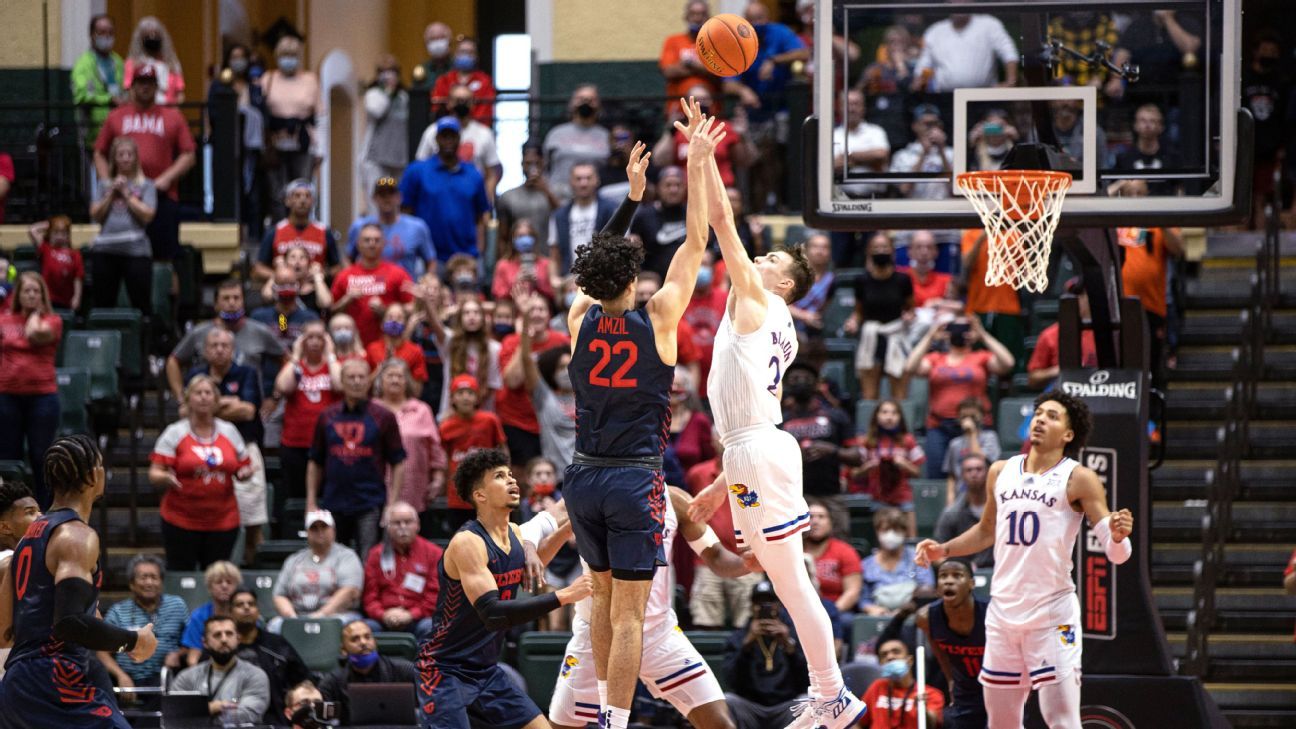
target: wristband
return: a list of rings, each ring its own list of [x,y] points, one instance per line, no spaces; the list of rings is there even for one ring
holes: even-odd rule
[[[520,526],[519,529],[523,542],[528,542],[538,548],[543,539],[558,530],[559,526],[553,516],[547,512],[541,512]]]
[[[689,547],[700,557],[710,547],[719,543],[718,537],[708,524],[705,528],[704,533],[698,538],[694,540],[688,540]]]
[[[1127,537],[1119,542],[1112,541],[1110,524],[1111,514],[1098,522],[1092,529],[1099,542],[1103,546],[1105,554],[1113,564],[1121,564],[1127,561],[1132,555],[1131,539]]]

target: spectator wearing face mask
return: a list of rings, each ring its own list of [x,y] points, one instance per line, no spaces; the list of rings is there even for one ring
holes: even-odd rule
[[[503,170],[496,148],[494,133],[490,127],[472,117],[472,112],[475,102],[472,91],[465,85],[459,84],[450,88],[448,102],[449,113],[459,122],[461,128],[458,154],[461,162],[472,164],[483,177],[489,197],[494,200],[497,186]],[[434,122],[423,132],[415,157],[419,160],[425,160],[438,154],[437,126]]]
[[[408,162],[408,148],[409,94],[402,85],[399,63],[392,54],[383,54],[378,60],[374,80],[364,94],[363,101],[368,121],[360,166],[360,185],[362,190],[372,190],[380,178],[398,178]],[[369,211],[372,215],[376,210],[371,206]]]
[[[141,19],[134,32],[124,67],[124,75],[127,90],[131,87],[136,69],[147,66],[153,69],[157,78],[156,103],[160,105],[175,105],[185,103],[185,82],[182,69],[175,51],[174,45],[164,25],[155,16],[147,16]]]
[[[285,34],[275,45],[276,68],[263,74],[260,81],[267,111],[267,146],[264,153],[267,166],[267,179],[272,202],[272,218],[284,218],[284,209],[280,196],[288,180],[313,179],[323,158],[316,133],[317,121],[324,111],[319,79],[316,74],[303,68],[304,47],[301,39]]]
[[[459,85],[466,86],[470,91],[476,103],[471,112],[472,118],[478,122],[489,127],[494,121],[496,91],[490,76],[478,68],[478,48],[475,39],[461,36],[455,47],[455,51],[452,61],[452,69],[437,78],[431,94],[435,115],[446,114],[452,87]]]
[[[396,359],[406,364],[409,374],[421,386],[427,379],[427,372],[421,349],[404,336],[407,328],[408,314],[406,308],[400,304],[393,304],[388,306],[384,313],[381,326],[382,337],[370,343],[365,349],[368,362],[377,381],[380,366],[389,359]]]
[[[855,310],[845,324],[845,332],[853,334],[859,331],[860,339],[855,358],[855,365],[861,385],[861,397],[872,400],[879,398],[881,379],[885,373],[893,395],[902,400],[907,393],[908,379],[905,372],[906,357],[908,353],[907,330],[914,317],[914,294],[911,277],[896,270],[894,243],[888,234],[882,231],[869,240],[865,274],[857,279]]]
[[[438,79],[453,68],[453,59],[451,55],[453,32],[451,28],[443,22],[435,21],[426,26],[423,37],[428,57],[421,65],[425,73],[425,84],[430,87],[434,87]]]
[[[320,692],[325,700],[337,703],[339,707],[339,718],[343,726],[350,725],[351,698],[348,687],[353,684],[372,683],[396,683],[413,685],[418,678],[418,672],[414,665],[404,659],[382,656],[378,652],[371,627],[364,620],[356,620],[343,627],[341,653],[347,664],[336,668],[323,678],[320,685]],[[430,580],[437,581],[434,574]]]
[[[106,14],[97,14],[90,21],[90,48],[79,56],[72,69],[70,76],[73,102],[78,105],[85,116],[83,120],[85,137],[88,144],[92,144],[111,108],[125,99],[124,60],[113,50],[115,42],[115,23],[113,18]]]
[[[379,340],[381,336],[382,318],[391,304],[409,305],[413,299],[413,280],[402,267],[382,259],[382,252],[386,243],[384,234],[380,225],[368,224],[359,229],[357,247],[359,256],[355,263],[341,271],[334,280],[331,292],[335,300],[333,310],[346,312],[354,321],[362,347]]]
[[[984,425],[986,413],[982,402],[974,397],[968,397],[958,404],[958,419],[961,433],[948,444],[942,470],[947,479],[947,504],[953,503],[957,492],[957,487],[962,481],[962,462],[968,455],[980,455],[988,464],[999,460],[1001,448],[998,436],[995,430]]]
[[[862,698],[869,709],[861,725],[870,729],[918,729],[918,713],[924,706],[918,703],[916,682],[913,673],[913,659],[907,646],[902,640],[894,639],[880,643],[877,650],[877,656],[882,668],[882,676],[869,686]],[[941,718],[945,704],[944,697],[940,690],[928,684],[925,691],[926,726],[941,727]]]
[[[208,322],[195,325],[181,340],[167,358],[166,367],[167,382],[176,402],[183,402],[184,372],[205,361],[204,348],[208,332],[215,327],[232,332],[234,336],[234,363],[250,367],[263,376],[263,392],[269,393],[274,375],[278,373],[285,353],[284,345],[276,334],[259,322],[250,319],[245,314],[242,283],[234,279],[227,279],[218,285],[216,295],[216,317]]]
[[[545,173],[543,148],[529,141],[522,149],[522,162],[525,179],[523,184],[501,194],[497,200],[497,210],[499,229],[505,231],[514,230],[517,223],[524,219],[531,223],[536,239],[535,251],[538,256],[547,257],[550,243],[548,225],[550,215],[563,203],[551,187]]]
[[[568,111],[571,120],[553,127],[545,136],[543,146],[548,168],[550,184],[558,195],[565,198],[573,194],[569,184],[575,165],[588,164],[594,166],[595,170],[609,157],[611,151],[608,130],[597,122],[601,108],[601,101],[597,85],[587,84],[577,87],[573,92],[568,104]]]
[[[914,550],[904,543],[909,519],[899,509],[887,507],[874,512],[873,523],[877,539],[877,547],[861,563],[863,579],[860,603],[860,611],[873,616],[893,616],[913,598],[914,592],[920,588],[930,590],[934,584],[931,570],[917,565],[914,558]]]
[[[300,287],[291,267],[281,262],[276,268],[272,281],[273,304],[254,309],[250,315],[252,320],[260,323],[277,335],[284,349],[289,350],[300,336],[306,324],[320,320],[318,314],[302,305],[300,297]]]
[[[851,419],[844,411],[831,405],[817,395],[818,373],[813,367],[803,361],[794,361],[783,373],[783,423],[778,427],[794,436],[801,446],[803,479],[806,495],[822,497],[834,512],[834,522],[847,523],[839,498],[842,491],[840,472],[842,464],[861,465],[858,449],[845,447],[845,442],[853,430]]]
[[[1019,133],[1009,120],[1008,114],[1002,110],[997,109],[987,112],[983,118],[969,133],[969,142],[974,152],[969,156],[968,167],[972,170],[999,170],[1017,140]]]
[[[715,255],[709,250],[703,253],[702,263],[699,268],[694,291],[681,321],[686,321],[693,331],[693,342],[699,357],[699,378],[696,389],[700,393],[707,393],[707,380],[711,365],[715,334],[724,315],[729,290],[715,279]],[[664,278],[664,273],[657,273]]]
[[[725,137],[715,146],[714,157],[724,185],[730,187],[736,184],[735,168],[745,168],[751,164],[757,154],[747,135],[746,114],[740,114],[727,121],[717,121],[716,125],[725,130]],[[679,105],[675,104],[668,116],[662,135],[653,148],[654,160],[659,164],[672,164],[684,169],[687,158],[688,141],[682,132],[674,126],[674,121],[683,121],[684,117]],[[695,84],[687,89],[683,97],[695,99],[703,114],[712,115],[715,109],[711,87],[707,84]]]
[[[337,361],[340,364],[352,359],[368,360],[364,350],[364,346],[358,337],[355,319],[344,313],[334,314],[329,321],[329,335]]]
[[[666,37],[659,58],[659,67],[666,82],[667,116],[679,108],[675,100],[687,96],[689,91],[700,85],[713,95],[719,92],[720,88],[716,78],[700,60],[696,51],[696,37],[711,14],[706,0],[691,0],[685,4],[684,19],[686,31]]]

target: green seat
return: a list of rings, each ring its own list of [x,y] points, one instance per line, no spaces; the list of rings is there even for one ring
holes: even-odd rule
[[[106,308],[91,310],[87,318],[87,328],[91,330],[114,330],[120,332],[122,339],[119,363],[123,374],[127,379],[136,380],[142,376],[144,370],[143,331],[143,315],[138,310],[129,308]]]
[[[1032,417],[1034,410],[1034,398],[1018,397],[1003,398],[999,403],[996,413],[996,427],[1002,450],[1006,454],[1012,454],[1019,450],[1023,444],[1023,439],[1021,435],[1021,426]]]
[[[285,618],[281,627],[281,635],[297,652],[310,670],[325,673],[337,667],[340,655],[343,622],[332,618],[315,619],[305,618]]]
[[[56,368],[56,379],[60,401],[60,422],[59,433],[63,435],[89,432],[89,420],[86,406],[89,400],[91,376],[89,370],[80,367]]]
[[[382,655],[402,658],[411,661],[416,660],[419,652],[418,642],[412,634],[403,632],[376,632],[374,637],[378,652]]]
[[[849,535],[852,540],[859,539],[871,544],[876,542],[876,537],[872,522],[872,516],[875,509],[875,504],[871,497],[857,494],[848,494],[843,497],[848,510],[849,518]]]
[[[563,668],[566,654],[566,646],[571,636],[569,632],[530,631],[522,634],[518,643],[518,668],[526,683],[528,693],[538,706],[545,707],[549,705],[556,679]]]
[[[274,603],[273,596],[274,586],[279,574],[279,570],[255,569],[257,570],[242,570],[243,581],[244,585],[252,589],[257,595],[258,607],[263,619],[268,620],[279,615]]]
[[[12,257],[11,262],[15,263],[25,261],[38,261],[38,251],[36,247],[31,245],[20,245],[15,247]]]
[[[21,275],[22,273],[31,272],[38,274],[40,274],[40,265],[38,261],[32,260],[26,260],[22,261],[13,261],[11,263],[17,274]]]
[[[22,483],[30,487],[32,484],[32,471],[25,460],[0,460],[0,479]]]
[[[88,370],[90,374],[89,401],[116,400],[119,395],[118,376],[117,365],[120,359],[122,340],[120,331],[74,331],[69,334],[64,349],[66,362],[73,363]]]
[[[990,598],[990,592],[993,573],[993,568],[979,568],[974,571],[973,579],[974,581],[973,593],[977,598],[988,601]]]
[[[917,534],[920,539],[932,537],[936,523],[945,506],[946,494],[946,481],[938,479],[911,479],[910,482],[913,492]]]
[[[185,602],[190,612],[211,600],[205,584],[204,574],[200,572],[167,571],[164,580],[164,593],[180,596]]]
[[[826,304],[822,313],[823,321],[823,331],[826,336],[836,336],[840,334],[846,321],[856,309],[855,293],[852,287],[839,285],[834,289],[831,297]]]
[[[722,690],[727,690],[727,676],[724,668],[725,648],[729,634],[725,631],[689,631],[685,635],[702,656],[721,685]]]
[[[851,648],[850,655],[858,655],[860,646],[874,640],[880,636],[890,622],[892,618],[884,616],[872,616],[860,614],[854,617],[850,636]]]

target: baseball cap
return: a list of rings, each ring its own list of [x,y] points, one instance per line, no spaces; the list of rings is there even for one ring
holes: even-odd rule
[[[753,603],[758,602],[773,602],[778,600],[775,590],[771,582],[766,579],[753,586],[751,594],[751,600]]]
[[[296,178],[289,182],[285,185],[283,195],[286,197],[299,189],[305,189],[314,196],[315,192],[315,186],[309,179],[303,178]]]
[[[939,108],[932,104],[928,103],[924,103],[917,106],[913,109],[913,119],[916,121],[925,116],[932,115],[937,117],[938,119],[942,117]]]
[[[374,185],[373,192],[375,194],[387,192],[395,192],[399,190],[398,183],[395,177],[385,176],[377,179]]]
[[[479,385],[477,380],[474,376],[467,374],[462,374],[453,378],[451,384],[449,391],[453,393],[463,389],[479,390]]]
[[[132,77],[132,82],[149,81],[155,83],[158,81],[156,71],[151,64],[145,64],[135,67]]]
[[[451,131],[457,134],[461,133],[461,126],[458,120],[452,116],[443,116],[436,121],[436,133],[440,134],[444,132]]]
[[[316,523],[321,522],[331,527],[335,527],[335,521],[329,510],[317,510],[306,513],[305,524],[308,529]]]

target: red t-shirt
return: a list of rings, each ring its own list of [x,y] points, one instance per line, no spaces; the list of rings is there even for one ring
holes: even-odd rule
[[[861,560],[858,554],[848,543],[836,538],[829,538],[824,552],[815,559],[816,571],[820,586],[819,592],[821,597],[835,603],[841,596],[844,590],[843,583],[845,576],[862,573]]]
[[[532,433],[538,434],[540,430],[530,392],[526,388],[524,384],[516,388],[503,387],[495,393],[495,411],[502,424]],[[536,355],[556,347],[570,347],[570,338],[565,334],[546,329],[545,339],[541,341],[532,341],[532,350]],[[520,336],[515,333],[506,336],[502,342],[499,357],[499,368],[501,372],[507,367],[516,353],[520,343]]]
[[[384,309],[392,303],[408,304],[413,301],[413,281],[407,272],[399,265],[383,260],[373,268],[367,268],[358,262],[342,270],[332,283],[331,292],[335,301],[339,300],[349,292],[354,292],[358,295],[347,305],[346,313],[354,319],[361,342],[366,345],[382,338],[381,325],[383,312],[376,312],[369,306],[369,300],[376,297],[382,304]]]
[[[451,88],[456,85],[466,85],[477,103],[473,104],[470,114],[471,118],[489,127],[494,122],[496,90],[489,75],[480,70],[475,70],[467,74],[463,74],[456,70],[452,70],[438,77],[431,94],[432,102],[440,108],[444,108],[445,102],[448,98]]]
[[[914,464],[921,465],[926,461],[925,453],[915,437],[910,433],[903,433],[897,443],[891,436],[881,435],[875,447],[870,448],[867,444],[865,435],[857,436],[848,443],[863,450],[861,454],[866,462],[875,459],[880,461],[879,466],[863,473],[861,477],[852,479],[847,489],[854,493],[864,493],[887,505],[900,506],[913,501],[912,487],[909,481],[909,475],[894,464],[894,456],[900,455]]]
[[[945,297],[949,284],[952,279],[950,274],[934,271],[929,271],[925,280],[920,280],[919,276],[909,267],[899,269],[908,274],[912,281],[915,307],[923,307],[930,299],[941,299]]]
[[[692,327],[694,333],[692,339],[699,357],[700,369],[700,381],[698,385],[698,395],[705,398],[707,391],[707,380],[711,364],[715,336],[725,311],[729,291],[714,285],[705,293],[695,291],[682,318]]]
[[[732,148],[742,142],[742,137],[726,122],[721,121],[720,125],[726,131],[726,135],[715,148],[714,156],[725,187],[732,187],[735,183],[735,175],[733,167],[732,154]],[[688,147],[688,142],[681,131],[675,129],[673,140],[674,159],[672,163],[686,168]]]
[[[1027,366],[1027,372],[1053,367],[1059,365],[1059,324],[1053,323],[1044,329],[1038,336],[1035,349],[1032,353]],[[1097,362],[1095,341],[1092,330],[1084,330],[1082,334],[1082,367],[1097,367]]]
[[[215,420],[215,430],[211,439],[201,439],[194,434],[189,419],[183,419],[172,424],[160,436],[150,457],[151,462],[172,468],[180,484],[180,489],[168,489],[161,500],[161,516],[166,522],[182,529],[205,532],[233,530],[241,524],[233,484],[234,477],[239,468],[250,463],[242,438],[232,424],[222,420]]]
[[[55,373],[55,358],[62,334],[62,321],[59,316],[51,314],[42,318],[52,329],[53,338],[50,343],[34,347],[25,336],[26,317],[8,310],[0,314],[0,392],[15,395],[36,395],[56,393],[58,389]]]
[[[320,413],[330,405],[341,399],[341,393],[333,389],[327,362],[322,362],[318,367],[312,367],[303,360],[300,364],[303,375],[298,379],[297,388],[287,399],[285,404],[281,442],[283,446],[295,448],[308,448],[312,445],[316,423]]]
[[[701,357],[696,340],[696,334],[694,328],[682,317],[677,326],[677,364],[686,366],[696,362],[700,363]],[[705,397],[705,390],[699,392],[699,396]]]
[[[333,264],[337,252],[330,249],[335,245],[330,238],[328,228],[321,223],[312,221],[303,228],[298,228],[289,220],[285,218],[276,224],[271,240],[270,260],[262,260],[263,263],[270,264],[276,259],[294,248],[302,248],[309,254],[311,262],[327,267]]]
[[[0,177],[9,181],[10,185],[15,181],[16,177],[12,157],[8,154],[0,153]],[[0,223],[4,223],[7,195],[3,198],[0,198]]]
[[[916,699],[916,684],[904,689],[894,686],[886,679],[877,679],[867,690],[862,698],[867,708],[867,712],[860,725],[872,729],[918,729],[918,711]],[[945,704],[943,695],[936,687],[926,686],[926,710],[940,717]]]
[[[685,481],[687,489],[691,494],[696,495],[717,478],[721,470],[719,457],[700,463],[687,470]],[[726,505],[718,509],[708,523],[724,547],[735,555],[739,553],[730,509]],[[701,557],[695,556],[695,564],[703,564]]]
[[[988,366],[994,357],[988,350],[974,350],[965,355],[957,365],[948,364],[948,353],[930,353],[923,358],[931,367],[929,377],[929,412],[927,422],[928,427],[937,427],[941,420],[957,418],[958,403],[969,397],[981,399],[989,424],[991,407],[987,394]]]
[[[52,304],[65,308],[71,308],[75,282],[84,278],[84,266],[81,253],[72,247],[55,247],[47,243],[41,243],[38,248],[41,274],[46,283]]]
[[[453,412],[440,422],[441,442],[447,456],[447,483],[453,483],[453,477],[459,463],[471,452],[483,448],[494,448],[503,445],[506,441],[501,422],[494,413],[479,410],[470,418],[465,418]],[[449,488],[447,495],[449,508],[472,509],[472,505],[460,499],[454,488]]]
[[[407,340],[402,340],[394,353],[395,357],[405,362],[413,378],[421,384],[427,381],[428,377],[425,359],[422,348]],[[366,357],[372,371],[376,373],[378,367],[389,357],[385,338],[370,343],[366,348]]]
[[[117,136],[128,136],[135,141],[139,149],[140,166],[145,176],[153,181],[173,164],[176,158],[185,153],[194,152],[197,147],[184,116],[174,107],[153,106],[146,110],[141,109],[132,102],[113,109],[105,120],[95,144],[95,150],[106,157],[110,156],[111,143]],[[178,198],[178,185],[174,183],[166,193],[174,200]]]

